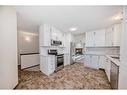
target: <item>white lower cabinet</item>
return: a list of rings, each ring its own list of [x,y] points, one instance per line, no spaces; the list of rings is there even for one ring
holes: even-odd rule
[[[127,67],[122,65],[121,67],[120,65],[119,78],[119,87],[118,85],[119,89],[127,89],[127,81],[126,83],[127,77],[127,68],[126,70]]]
[[[92,56],[91,57],[91,67],[97,69],[99,69],[99,63],[98,65],[99,61],[99,56],[94,55]]]
[[[89,55],[83,55],[85,56],[84,61],[84,66],[87,67],[92,67],[90,66],[91,60],[91,56]]]
[[[93,55],[85,55],[84,62],[85,67],[90,67],[91,68],[98,69],[99,65],[98,67],[99,63],[98,65],[99,61],[99,56]]]
[[[106,63],[106,57],[104,56],[99,56],[99,68],[104,69],[105,69]]]
[[[56,65],[55,56],[53,55],[50,55],[46,56],[41,56],[40,59],[40,68],[41,72],[42,72],[47,75],[48,75],[52,74],[55,70],[55,63]]]
[[[107,76],[109,81],[110,81],[110,73],[111,65],[111,61],[109,59],[102,55],[95,55],[85,54],[87,55],[83,55],[85,56],[84,61],[84,65],[85,67],[89,67],[92,68],[97,69],[101,68],[105,70]]]
[[[107,58],[106,57],[105,69],[105,71],[109,81],[110,81],[110,73],[111,65],[111,61]]]

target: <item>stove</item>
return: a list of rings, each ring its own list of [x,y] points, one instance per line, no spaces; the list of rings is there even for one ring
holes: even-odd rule
[[[64,68],[64,54],[60,54],[56,55],[56,70],[54,71],[62,70],[60,69]]]

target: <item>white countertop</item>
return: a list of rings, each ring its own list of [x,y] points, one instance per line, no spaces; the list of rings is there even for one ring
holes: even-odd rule
[[[112,58],[112,55],[105,55],[106,57],[118,66],[120,66],[120,60],[118,59]],[[114,56],[113,54],[113,57],[117,57],[119,56]]]
[[[83,55],[98,55],[101,56],[99,55],[103,56],[106,54],[101,53],[86,53]]]

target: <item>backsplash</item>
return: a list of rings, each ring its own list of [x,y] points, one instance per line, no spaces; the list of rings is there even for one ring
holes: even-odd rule
[[[120,54],[120,47],[89,47],[91,48],[86,48],[86,53],[94,53],[105,54],[118,55]]]

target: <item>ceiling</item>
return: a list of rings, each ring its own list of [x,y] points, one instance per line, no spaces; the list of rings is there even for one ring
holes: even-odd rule
[[[74,27],[78,28],[77,30],[72,32],[74,34],[79,34],[90,31],[103,28],[111,25],[115,23],[118,23],[119,21],[112,20],[112,17],[118,14],[122,11],[122,6],[16,6],[18,17],[18,30],[24,30],[32,32],[37,32],[39,28],[39,24],[40,25],[44,23],[52,25],[64,32],[70,32],[69,29],[69,28]]]

